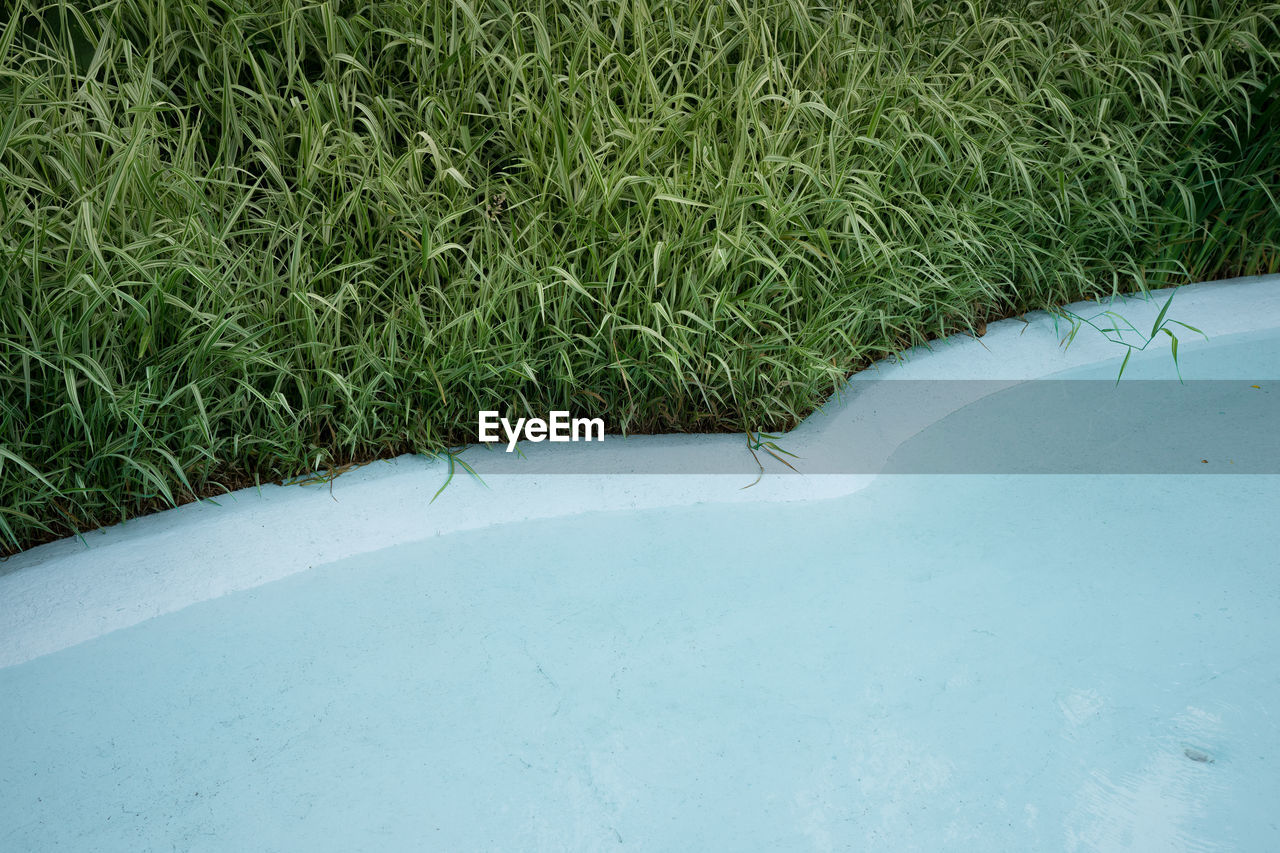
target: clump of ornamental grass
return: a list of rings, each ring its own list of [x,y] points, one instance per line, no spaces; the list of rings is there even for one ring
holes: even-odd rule
[[[531,416],[557,408],[603,416],[615,431],[783,431],[868,360],[1000,316],[1134,289],[1279,269],[1280,7],[1276,3],[1179,0],[818,4],[778,0],[585,0],[535,3],[102,0],[92,5],[17,0],[0,28],[0,544],[6,551],[219,490],[408,451],[434,452],[474,438],[479,409]]]

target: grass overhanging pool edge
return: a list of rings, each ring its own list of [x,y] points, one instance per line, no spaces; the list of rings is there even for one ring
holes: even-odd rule
[[[327,483],[253,488],[179,507],[72,538],[41,545],[0,562],[0,667],[17,664],[210,598],[253,587],[330,562],[447,533],[504,523],[585,513],[711,503],[767,502],[833,498],[866,487],[876,475],[780,476],[786,469],[764,457],[767,475],[747,490],[756,468],[740,434],[643,436],[613,442],[618,459],[631,460],[611,475],[535,473],[537,462],[582,452],[582,445],[541,445],[527,458],[492,453],[484,457],[483,486],[464,473],[433,503],[447,472],[447,460],[406,456],[360,468]],[[845,386],[891,378],[1032,380],[1070,368],[1114,360],[1123,353],[1101,335],[1082,335],[1064,349],[1061,321],[1041,312],[991,324],[980,340],[964,333],[916,348],[855,375]],[[1280,328],[1280,275],[1196,284],[1179,289],[1170,314],[1201,327],[1211,337]],[[839,393],[787,436],[789,447],[835,442],[859,410]],[[647,460],[674,454],[713,455],[740,463],[740,474],[659,475],[646,474]],[[1153,323],[1169,291],[1140,296],[1120,297],[1105,304],[1139,327]],[[1081,314],[1099,310],[1097,303],[1075,303],[1066,309]],[[953,401],[928,417],[941,418],[963,403]]]
[[[744,10],[700,3],[642,7],[612,20],[571,2],[541,20],[503,5],[424,16],[393,2],[333,18],[318,7],[288,11],[255,4],[213,8],[166,15],[128,1],[63,14],[22,2],[3,42],[14,95],[4,171],[8,384],[0,553],[242,486],[404,452],[436,452],[464,440],[475,407],[562,408],[594,393],[622,433],[786,429],[867,360],[1010,313],[1148,286],[1276,271],[1277,49],[1273,9],[1253,1],[1212,6],[1138,2],[980,10],[965,4],[874,4],[858,10],[770,3]],[[221,65],[223,86],[198,70]],[[102,120],[86,134],[86,108]]]

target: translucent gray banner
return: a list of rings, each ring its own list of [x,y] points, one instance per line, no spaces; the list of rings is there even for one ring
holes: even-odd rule
[[[772,474],[1280,474],[1280,380],[1035,380],[1029,381],[887,380],[850,383],[840,400],[831,402],[792,432],[773,439],[759,436],[606,436],[605,442],[561,444],[520,442],[517,453],[506,453],[501,445],[469,448],[459,457],[482,474],[757,474],[762,467]]]

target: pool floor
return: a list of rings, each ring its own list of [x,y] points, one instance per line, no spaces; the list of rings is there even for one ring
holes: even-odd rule
[[[600,514],[454,534],[325,567],[194,606],[0,672],[0,850],[603,850],[1216,850],[1280,848],[1274,805],[1280,798],[1280,565],[1280,478],[1272,476],[1078,476],[887,476],[848,498],[819,502]]]

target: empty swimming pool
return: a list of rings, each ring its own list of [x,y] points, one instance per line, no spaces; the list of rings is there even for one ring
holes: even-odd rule
[[[0,848],[18,850],[753,849],[1218,850],[1275,848],[1280,754],[1280,475],[887,473],[827,492],[796,477],[786,500],[737,498],[567,514],[450,532],[359,553],[179,607],[158,606],[119,628],[18,655],[0,673]],[[1280,377],[1280,336],[1253,331],[1189,349],[1184,368],[1198,376]],[[894,451],[901,465],[918,471],[940,444],[924,429]],[[1280,393],[1280,383],[1223,381],[1223,401]],[[1109,375],[1110,363],[1074,367],[1075,376]],[[56,572],[57,560],[10,573]]]

